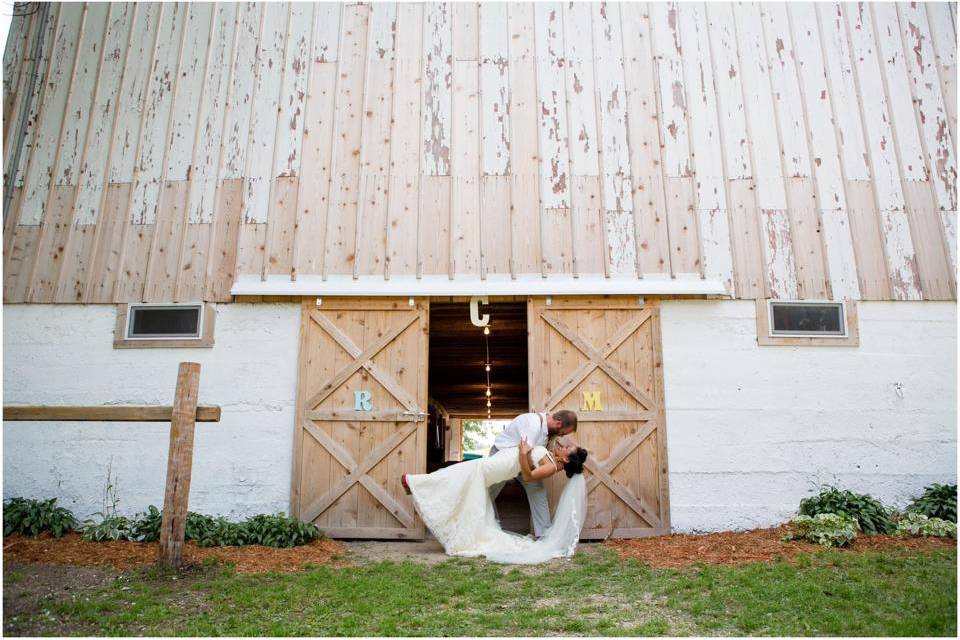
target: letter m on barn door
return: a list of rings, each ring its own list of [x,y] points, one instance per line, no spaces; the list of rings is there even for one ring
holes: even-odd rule
[[[428,302],[410,306],[406,298],[399,300],[325,299],[319,308],[313,299],[304,301],[302,311],[291,511],[303,520],[313,522],[332,537],[422,539],[424,529],[400,483],[402,473],[423,473],[426,455],[427,352]]]
[[[585,472],[588,490],[588,509],[582,537],[586,539],[656,535],[670,532],[659,310],[657,303],[642,305],[630,298],[552,298],[551,303],[534,298],[528,302],[530,400],[536,410],[572,409],[578,412],[579,424],[576,440],[590,451]],[[552,509],[567,478],[559,474],[547,481]]]

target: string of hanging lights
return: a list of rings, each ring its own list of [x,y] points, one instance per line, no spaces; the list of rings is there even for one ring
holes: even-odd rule
[[[485,393],[486,397],[487,415],[488,419],[490,419],[492,414],[492,397],[491,374],[491,365],[489,344],[490,326],[483,326],[483,332],[485,344],[485,351],[486,355],[484,364],[486,379],[486,389]]]

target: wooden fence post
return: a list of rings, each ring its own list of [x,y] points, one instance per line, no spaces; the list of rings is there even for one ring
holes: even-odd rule
[[[198,399],[200,364],[192,362],[180,362],[171,421],[167,475],[160,538],[160,563],[173,568],[178,568],[182,565],[186,518],[191,477],[195,422]]]

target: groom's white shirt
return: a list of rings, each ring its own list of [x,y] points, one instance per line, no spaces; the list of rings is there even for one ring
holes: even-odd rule
[[[528,413],[518,416],[508,424],[501,433],[497,435],[494,441],[494,446],[499,450],[519,446],[521,438],[525,438],[530,446],[546,446],[548,439],[548,434],[545,414],[539,413]]]

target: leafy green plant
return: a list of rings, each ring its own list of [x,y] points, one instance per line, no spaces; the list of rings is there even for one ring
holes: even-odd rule
[[[48,532],[56,538],[77,527],[77,521],[73,514],[66,508],[56,506],[57,499],[39,500],[16,497],[4,502],[3,522],[4,526],[3,536],[15,533],[36,537],[43,532]]]
[[[932,518],[920,513],[908,511],[900,515],[896,523],[896,535],[903,537],[915,536],[932,537],[950,537],[956,539],[957,535],[957,524],[940,518]]]
[[[140,513],[129,525],[129,540],[139,542],[153,542],[159,540],[162,520],[162,513],[158,508],[153,505],[149,505],[147,512]]]
[[[248,544],[245,530],[243,524],[230,522],[221,516],[212,520],[212,524],[209,527],[205,528],[201,537],[195,538],[196,542],[202,547],[225,546],[240,546]]]
[[[858,494],[827,485],[823,487],[818,495],[801,500],[799,509],[800,515],[813,516],[820,514],[830,514],[847,515],[856,519],[862,531],[870,535],[881,533],[893,533],[895,528],[889,511],[877,500],[865,494]]]
[[[81,531],[84,540],[100,542],[107,541],[130,540],[130,520],[126,517],[115,515],[106,515],[98,513],[102,518],[98,521],[91,519],[84,521]]]
[[[284,513],[273,515],[256,515],[245,521],[243,525],[246,533],[247,544],[257,544],[274,547],[291,547],[305,544],[321,536],[320,530],[313,524],[304,522],[296,518],[287,517]]]
[[[859,527],[857,519],[847,514],[821,513],[814,516],[800,515],[790,521],[788,531],[781,540],[804,540],[829,547],[837,547],[846,546],[856,537]]]
[[[185,525],[185,538],[188,540],[194,540],[199,541],[205,539],[209,539],[218,525],[214,517],[193,512],[188,512]]]
[[[953,523],[957,523],[957,485],[943,485],[935,483],[926,487],[923,494],[917,498],[907,507],[907,511],[922,514],[930,518],[939,518]]]

